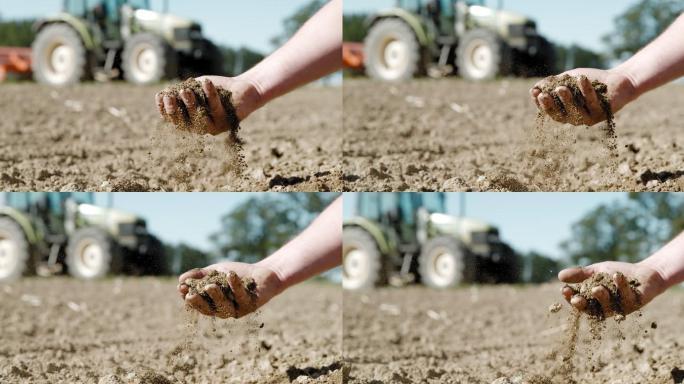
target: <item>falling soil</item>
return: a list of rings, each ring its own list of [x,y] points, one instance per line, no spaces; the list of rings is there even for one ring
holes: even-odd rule
[[[174,84],[161,92],[162,96],[168,96],[176,98],[178,107],[177,113],[171,117],[173,123],[179,130],[204,135],[210,131],[206,121],[216,119],[211,114],[207,98],[199,81],[191,78],[183,82]],[[242,175],[246,166],[243,151],[244,141],[239,137],[240,123],[232,99],[232,93],[224,88],[217,87],[219,98],[225,112],[229,129],[228,134],[224,142],[225,149],[227,156],[227,170],[236,176]],[[181,90],[190,90],[194,94],[197,105],[197,113],[191,118],[187,109],[180,96]],[[186,183],[189,176],[180,167],[174,176],[180,183]],[[177,155],[178,165],[184,165],[187,157],[183,151]]]
[[[592,288],[603,286],[608,290],[610,295],[611,311],[618,315],[617,321],[623,321],[625,314],[620,303],[621,301],[620,294],[613,278],[608,273],[599,273],[593,275],[588,279],[577,285],[571,287],[576,293],[584,298],[587,302],[587,315],[600,321],[605,320],[605,315],[604,310],[597,299],[593,298],[592,293]],[[640,299],[640,293],[637,288],[641,285],[639,281],[635,279],[628,279],[628,283],[634,294],[637,299],[637,307]]]

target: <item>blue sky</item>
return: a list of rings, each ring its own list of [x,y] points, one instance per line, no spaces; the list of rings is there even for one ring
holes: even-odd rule
[[[555,42],[566,44],[576,43],[594,50],[601,50],[605,48],[601,40],[602,36],[612,31],[614,18],[620,14],[630,6],[638,2],[638,0],[611,0],[607,1],[587,0],[560,1],[538,0],[509,0],[504,2],[504,9],[518,12],[526,15],[536,20],[540,32]],[[345,12],[351,13],[360,12],[369,12],[394,5],[396,0],[345,0],[344,5]],[[488,4],[496,6],[496,1],[488,0]]]
[[[309,0],[251,0],[247,1],[233,0],[169,0],[170,12],[176,15],[192,19],[201,22],[208,37],[219,43],[231,46],[247,46],[266,53],[271,52],[273,48],[268,40],[277,35],[282,31],[282,20],[293,13],[297,9]],[[3,19],[41,17],[59,11],[63,0],[32,0],[28,1],[0,0],[0,14]],[[152,9],[161,10],[163,2],[159,0],[151,0]]]
[[[590,210],[600,204],[627,198],[627,193],[466,193],[466,216],[483,220],[498,226],[503,240],[509,242],[517,251],[524,252],[535,250],[547,255],[558,258],[563,254],[558,246],[560,242],[569,238],[571,225]],[[356,196],[352,193],[345,193],[344,214],[346,219],[353,215]],[[447,199],[449,214],[458,214],[460,193],[450,193]]]

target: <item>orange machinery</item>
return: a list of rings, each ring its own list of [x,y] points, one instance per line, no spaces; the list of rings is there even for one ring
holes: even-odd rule
[[[0,47],[0,82],[4,81],[9,73],[27,74],[31,72],[31,48],[15,47]]]
[[[364,52],[362,43],[358,43],[344,42],[342,52],[343,60],[343,64],[344,68],[359,70],[363,69],[364,65]]]

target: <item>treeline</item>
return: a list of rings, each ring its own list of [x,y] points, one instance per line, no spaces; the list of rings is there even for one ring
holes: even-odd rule
[[[0,20],[0,46],[30,47],[35,35],[33,31],[32,26],[35,20],[26,20],[6,21]]]

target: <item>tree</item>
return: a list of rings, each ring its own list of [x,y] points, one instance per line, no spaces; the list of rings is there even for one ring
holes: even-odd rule
[[[574,44],[567,46],[557,44],[555,45],[556,53],[556,58],[557,68],[561,68],[564,70],[568,70],[574,68],[586,67],[593,68],[606,68],[606,58],[600,54],[584,47]]]
[[[343,16],[343,41],[350,42],[363,42],[366,36],[367,32],[365,22],[368,17],[368,14],[350,14]]]
[[[252,197],[222,217],[220,230],[210,236],[210,241],[214,244],[217,256],[231,260],[253,263],[265,258],[303,230],[319,213],[338,196],[334,193],[286,193]]]
[[[603,40],[611,47],[612,53],[616,58],[620,58],[631,55],[635,53],[659,35],[684,11],[684,3],[678,0],[643,0],[630,7],[625,12],[614,19],[615,31],[610,34],[603,37]]]
[[[632,193],[626,201],[617,201],[610,204],[603,204],[588,213],[572,226],[572,237],[561,244],[573,264],[586,264],[609,260],[636,262],[646,257],[684,229],[684,197],[676,194],[658,193]]]
[[[323,7],[327,1],[325,0],[311,0],[306,4],[297,9],[293,14],[283,20],[283,27],[284,31],[279,35],[271,39],[271,42],[276,48],[282,45],[294,35],[317,11]]]
[[[220,50],[223,56],[224,61],[223,66],[224,72],[230,76],[236,76],[246,71],[254,66],[264,59],[264,54],[246,47],[234,48],[221,45]]]
[[[543,255],[535,251],[532,251],[522,257],[526,260],[526,264],[529,265],[529,275],[526,280],[531,283],[544,283],[556,278],[561,266],[559,261]]]
[[[19,20],[15,21],[4,21],[0,22],[0,46],[30,47],[35,35],[32,26],[35,20]]]
[[[204,267],[212,263],[213,259],[209,254],[191,246],[183,243],[176,246],[168,244],[164,244],[165,254],[170,259],[169,268],[176,274],[195,268]]]

